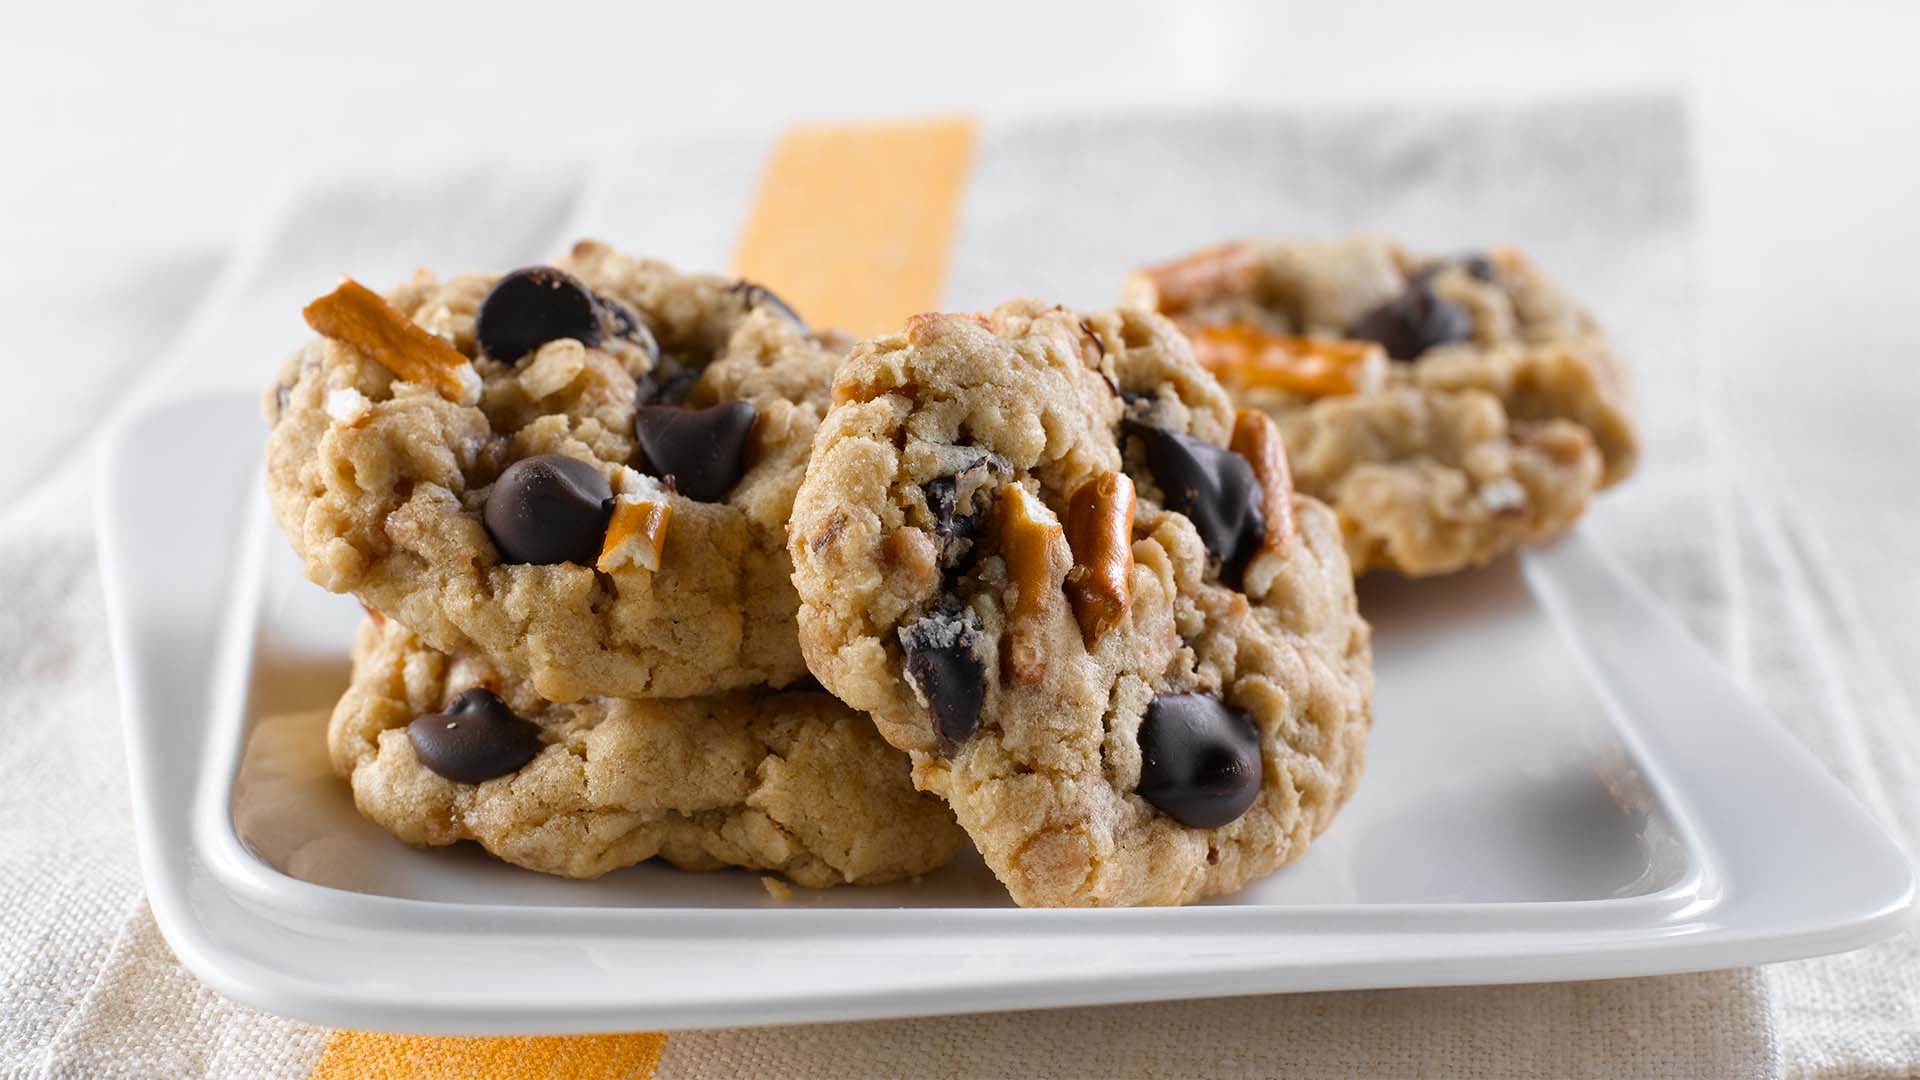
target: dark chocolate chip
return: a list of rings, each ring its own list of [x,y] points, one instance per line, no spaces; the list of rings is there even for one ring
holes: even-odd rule
[[[1247,712],[1229,707],[1213,696],[1199,693],[1156,696],[1150,703],[1137,735],[1143,758],[1137,794],[1178,822],[1196,828],[1216,828],[1237,820],[1252,805],[1261,790],[1263,769],[1258,730]]]
[[[598,306],[603,331],[608,336],[626,341],[640,348],[657,364],[660,357],[660,349],[656,338],[646,321],[632,308],[622,301],[594,293],[595,302]]]
[[[933,479],[922,486],[923,496],[934,519],[933,531],[943,550],[955,545],[961,553],[970,542],[978,526],[979,516],[974,506],[964,510],[958,506],[957,476],[946,476]]]
[[[1426,282],[1450,266],[1459,265],[1471,278],[1484,283],[1494,282],[1496,272],[1492,260],[1484,253],[1472,252],[1446,259],[1437,260],[1425,266],[1415,276],[1415,281]]]
[[[1380,342],[1394,360],[1413,360],[1432,347],[1463,340],[1472,332],[1472,320],[1465,310],[1436,294],[1425,280],[1415,280],[1399,295],[1364,314],[1348,331],[1350,337]]]
[[[949,757],[977,731],[986,693],[986,664],[981,657],[986,645],[979,617],[973,610],[962,606],[952,600],[900,630],[907,677],[932,713],[934,733],[942,755]]]
[[[419,761],[434,773],[459,783],[475,784],[519,770],[542,750],[538,725],[516,715],[497,695],[483,688],[473,688],[460,693],[443,712],[419,716],[408,725],[408,735]]]
[[[483,353],[496,360],[512,364],[549,341],[572,337],[590,348],[599,344],[603,334],[601,307],[593,293],[571,275],[550,266],[535,266],[516,270],[500,278],[481,301],[476,318],[475,336]]]
[[[938,547],[939,563],[943,569],[953,569],[970,553],[981,522],[993,503],[996,491],[1013,474],[1010,464],[998,455],[983,451],[977,459],[948,476],[938,477],[922,486],[922,491],[933,520],[933,530]]]
[[[593,465],[564,455],[548,454],[522,459],[503,472],[487,496],[483,514],[484,526],[506,562],[543,565],[567,562],[593,566],[602,545],[613,498],[609,482]]]
[[[773,291],[757,283],[742,280],[735,283],[731,288],[742,295],[749,309],[754,309],[764,306],[770,307],[803,331],[808,331],[808,325],[795,310]]]
[[[646,471],[655,476],[672,478],[679,492],[702,503],[722,501],[742,474],[745,442],[758,415],[753,404],[743,401],[729,401],[699,410],[675,405],[640,405],[635,412],[635,433],[646,459]]]
[[[684,401],[698,383],[702,373],[697,370],[687,370],[663,378],[651,373],[638,379],[638,396],[642,404],[679,405]]]
[[[1124,430],[1141,439],[1146,449],[1148,466],[1168,508],[1189,517],[1209,553],[1221,562],[1221,579],[1230,586],[1238,588],[1245,565],[1259,547],[1265,534],[1261,489],[1250,463],[1242,455],[1200,439],[1131,420],[1122,420]]]

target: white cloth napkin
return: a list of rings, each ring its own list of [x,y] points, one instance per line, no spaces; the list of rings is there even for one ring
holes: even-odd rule
[[[1698,313],[1687,129],[1676,102],[1651,99],[1466,112],[1196,112],[985,123],[949,275],[948,305],[973,309],[1024,292],[1078,304],[1112,302],[1123,269],[1231,235],[1385,229],[1427,250],[1518,243],[1595,306],[1636,362],[1648,442],[1645,470],[1597,505],[1590,524],[1835,774],[1912,846],[1920,842],[1920,734],[1892,670],[1825,561],[1821,536],[1727,467]],[[1886,945],[1823,960],[1686,976],[1535,986],[1319,994],[670,1035],[653,1076],[1117,1076],[1121,1075],[1900,1076],[1920,1071],[1920,947],[1912,933]],[[0,1061],[8,1076],[310,1076],[332,1033],[255,1012],[212,995],[173,961],[141,898],[87,510],[88,461],[79,453],[0,515],[0,903]],[[772,133],[746,131],[644,146],[593,167],[496,163],[448,176],[370,178],[297,192],[230,264],[172,351],[130,390],[124,365],[102,364],[88,400],[102,403],[265,382],[278,356],[301,337],[297,308],[342,271],[385,283],[415,267],[503,267],[537,259],[584,234],[700,268],[725,268]],[[147,343],[131,337],[116,346],[138,356]]]

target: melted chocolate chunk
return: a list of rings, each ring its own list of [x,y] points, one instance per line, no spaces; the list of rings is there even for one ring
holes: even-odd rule
[[[760,284],[744,280],[734,283],[732,290],[741,293],[749,309],[755,309],[765,306],[770,307],[783,317],[805,332],[810,332],[807,324],[795,310],[773,291]]]
[[[1350,337],[1379,342],[1394,360],[1413,361],[1430,348],[1466,339],[1472,331],[1472,318],[1457,305],[1438,296],[1425,280],[1415,280],[1401,294],[1364,314],[1347,332]]]
[[[612,489],[603,475],[590,464],[564,455],[548,454],[522,459],[503,472],[489,493],[483,511],[484,526],[506,562],[543,565],[568,562],[592,567],[600,551],[613,501]]]
[[[590,348],[599,344],[603,337],[602,307],[595,295],[573,276],[550,266],[533,266],[514,271],[499,279],[481,301],[476,317],[475,336],[483,353],[496,360],[512,364],[550,341],[572,337]]]
[[[481,687],[461,692],[443,712],[419,716],[408,725],[408,737],[420,762],[436,774],[459,783],[475,784],[519,770],[542,750],[538,725],[516,715],[497,695]]]
[[[602,327],[606,335],[626,341],[642,349],[656,365],[660,358],[660,348],[652,330],[639,313],[622,301],[594,293],[594,300],[598,306]]]
[[[1222,581],[1237,589],[1245,566],[1261,544],[1265,531],[1261,489],[1250,463],[1243,456],[1200,439],[1127,419],[1122,429],[1142,440],[1147,452],[1147,462],[1167,507],[1190,518],[1210,555],[1220,560]]]
[[[969,464],[964,465],[951,475],[936,478],[922,486],[923,495],[933,519],[933,531],[939,551],[939,564],[944,570],[960,566],[973,548],[973,540],[987,512],[992,506],[996,490],[1011,476],[1011,464],[998,455],[983,451]]]
[[[1137,735],[1142,754],[1141,777],[1135,792],[1179,823],[1196,828],[1213,828],[1232,823],[1245,813],[1260,793],[1263,769],[1258,730],[1247,712],[1229,707],[1213,696],[1199,693],[1156,696],[1150,703]]]
[[[942,755],[950,758],[977,730],[985,698],[987,670],[982,655],[987,645],[978,615],[950,597],[943,605],[900,630],[908,680],[932,713],[934,733]]]
[[[677,491],[700,502],[722,501],[743,473],[745,444],[758,414],[753,404],[743,401],[729,401],[703,409],[691,409],[676,405],[641,405],[635,411],[635,433],[646,459],[646,471],[652,475],[672,479]]]
[[[702,373],[696,370],[688,370],[661,378],[651,373],[640,378],[637,383],[638,398],[641,404],[667,405],[678,405],[684,402],[699,381]]]

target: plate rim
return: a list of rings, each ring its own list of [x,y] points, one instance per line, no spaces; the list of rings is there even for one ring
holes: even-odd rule
[[[1085,957],[1110,947],[1117,936],[1189,939],[1234,949],[1169,971],[1164,965],[1092,963],[1067,976],[1039,977],[1013,966],[974,982],[836,993],[761,982],[758,992],[673,1000],[645,981],[589,1002],[523,1001],[507,993],[445,1005],[304,979],[288,965],[262,965],[243,948],[246,935],[299,935],[332,949],[392,950],[407,940],[449,939],[425,921],[460,923],[463,932],[537,942],[565,939],[569,932],[522,924],[554,918],[555,909],[520,905],[470,905],[353,893],[290,878],[252,854],[233,832],[230,795],[244,732],[244,680],[263,559],[260,485],[245,498],[212,503],[240,545],[242,574],[226,596],[204,598],[201,619],[216,618],[214,642],[174,642],[214,650],[198,671],[161,672],[137,628],[146,597],[122,496],[138,474],[164,479],[173,445],[137,438],[147,427],[218,412],[206,426],[222,430],[246,395],[230,392],[169,398],[126,413],[108,432],[99,461],[95,519],[143,873],[161,931],[190,970],[217,989],[248,1004],[319,1022],[398,1030],[523,1033],[862,1018],[1297,990],[1529,981],[1698,970],[1839,951],[1891,936],[1905,924],[1915,899],[1912,868],[1891,838],[1797,744],[1782,756],[1787,733],[1748,700],[1743,710],[1763,728],[1752,743],[1819,797],[1875,871],[1870,895],[1798,912],[1797,921],[1751,926],[1766,901],[1743,882],[1747,853],[1710,827],[1714,811],[1668,774],[1674,746],[1654,748],[1606,678],[1591,679],[1629,752],[1696,857],[1681,881],[1654,892],[1611,899],[1357,906],[1377,924],[1426,915],[1434,925],[1344,930],[1356,905],[1042,911],[937,908],[944,923],[995,937],[1028,957]],[[898,958],[890,951],[921,933],[905,924],[928,909],[752,909],[568,907],[564,920],[654,946],[701,947],[716,966],[748,963],[750,950],[793,935],[789,924],[865,947],[865,956],[841,958],[843,967]],[[1522,561],[1525,579],[1590,675],[1618,662],[1598,643],[1568,630],[1571,606],[1598,601],[1569,573],[1606,575],[1606,585],[1676,635],[1670,620],[1579,531]],[[190,776],[164,776],[161,713],[197,696],[207,719]],[[1400,953],[1333,965],[1298,955],[1271,922],[1302,922],[1320,941],[1362,944],[1390,934]],[[253,458],[203,463],[256,482]],[[1654,909],[1610,926],[1607,917],[1637,906]],[[1695,667],[1707,654],[1696,645],[1678,663]],[[1707,657],[1706,684],[1726,677]],[[1567,917],[1590,924],[1531,925]],[[1234,923],[1266,920],[1265,932]],[[191,797],[169,801],[185,781]]]

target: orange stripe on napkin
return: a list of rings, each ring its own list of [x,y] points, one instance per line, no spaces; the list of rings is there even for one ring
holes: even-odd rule
[[[736,253],[735,273],[773,288],[816,328],[839,327],[862,337],[897,329],[908,316],[939,307],[959,207],[973,159],[977,126],[970,118],[802,128],[791,129],[777,142]]]
[[[335,1031],[310,1076],[315,1080],[532,1080],[565,1077],[577,1080],[646,1080],[653,1075],[668,1037],[662,1033],[646,1033],[557,1037],[430,1037]]]

